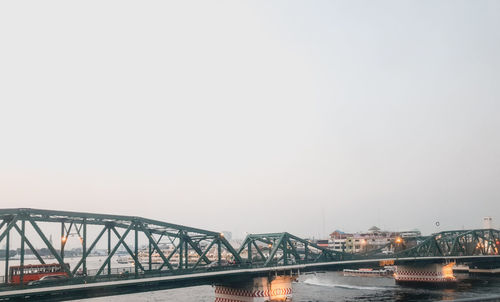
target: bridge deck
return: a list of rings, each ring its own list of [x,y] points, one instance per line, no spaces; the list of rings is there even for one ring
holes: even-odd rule
[[[490,256],[469,256],[447,257],[420,257],[367,259],[291,265],[286,266],[240,269],[209,272],[193,273],[181,275],[175,275],[122,280],[116,281],[107,281],[83,284],[79,284],[14,290],[0,291],[0,301],[19,300],[28,299],[40,301],[60,301],[75,298],[93,297],[123,294],[190,286],[213,284],[225,280],[229,277],[247,278],[281,272],[288,271],[303,272],[319,270],[337,269],[340,267],[346,267],[363,265],[376,265],[381,261],[393,261],[396,263],[442,262],[453,261],[461,262],[476,261],[489,261],[494,260],[500,262],[500,255],[492,255]]]

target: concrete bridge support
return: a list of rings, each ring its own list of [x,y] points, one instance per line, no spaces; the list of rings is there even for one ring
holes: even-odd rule
[[[271,277],[259,277],[251,279],[245,282],[241,282],[236,284],[224,285],[217,285],[215,288],[215,302],[258,302],[291,301],[292,297],[292,283],[298,276],[273,276]]]
[[[448,286],[456,284],[457,280],[453,274],[453,267],[454,263],[444,264],[425,264],[403,265],[398,265],[394,276],[396,283],[402,285],[427,286]]]

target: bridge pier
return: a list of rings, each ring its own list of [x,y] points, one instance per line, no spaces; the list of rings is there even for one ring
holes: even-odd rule
[[[216,285],[215,290],[215,302],[258,302],[291,301],[292,297],[292,282],[297,279],[297,275],[289,275],[287,276],[281,276],[259,277],[237,283]]]
[[[431,264],[419,264],[397,265],[394,276],[396,283],[400,285],[421,286],[431,286],[446,287],[456,285],[457,280],[453,274],[453,268],[454,262],[446,264],[435,263]]]

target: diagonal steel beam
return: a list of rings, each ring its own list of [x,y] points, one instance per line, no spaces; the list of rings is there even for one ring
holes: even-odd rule
[[[37,258],[41,264],[45,264],[44,260],[41,257],[34,247],[25,235],[24,238],[25,242],[33,253]],[[15,223],[14,227],[21,236],[22,236],[22,231]]]
[[[159,239],[157,240],[155,240],[155,239],[152,232],[150,232],[151,236],[151,238],[155,241],[157,245],[159,244],[164,235],[162,234],[161,234]],[[153,254],[155,251],[155,249],[153,249],[152,252]]]
[[[253,245],[254,245],[258,253],[261,257],[263,260],[264,261],[268,260],[266,258],[259,247],[258,246],[255,241],[253,241]]]
[[[293,244],[292,243],[290,239],[290,238],[287,240],[290,247],[290,250],[296,259],[297,264],[298,263],[301,262],[302,259],[301,258],[297,251],[297,250]]]
[[[268,259],[267,260],[264,264],[264,266],[268,266],[273,259],[275,257],[276,253],[281,245],[282,242],[284,237],[285,237],[285,233],[283,233],[279,238],[279,240],[275,243],[271,252]]]
[[[209,250],[210,250],[217,240],[215,239],[212,240],[212,241],[203,253],[201,257],[199,257],[199,258],[192,268],[193,269],[195,269],[200,263],[203,259],[203,257],[205,257]]]
[[[134,260],[135,262],[141,269],[143,271],[145,270],[141,263],[140,262],[137,255],[131,250],[124,240],[123,239],[121,243],[129,253]],[[111,229],[120,240],[121,240],[121,236],[114,226],[112,226]],[[127,236],[124,233],[123,238]],[[135,225],[134,223],[130,225]]]
[[[237,263],[241,263],[243,262],[242,259],[239,254],[234,248],[226,239],[227,238],[221,237],[219,234],[220,238],[219,239],[222,244],[226,249],[228,251],[233,255],[234,259]]]
[[[134,224],[130,224],[129,226],[124,233],[123,236],[120,237],[118,242],[109,254],[106,259],[97,272],[95,276],[98,276],[103,271],[106,266],[110,261],[110,260],[119,247],[123,242],[126,237],[132,228],[133,228]],[[110,228],[112,227],[107,227]]]
[[[201,249],[200,249],[198,245],[193,242],[188,236],[186,241],[193,247],[193,248],[198,254],[200,257],[203,253]],[[203,256],[203,259],[207,264],[211,262],[210,261],[206,256]]]
[[[174,243],[175,248],[170,254],[167,258],[168,262],[168,264],[171,258],[178,250],[182,243],[182,241],[180,241],[178,245],[175,245]],[[166,263],[163,263],[159,268],[158,270],[161,270],[163,268]],[[178,267],[180,267],[180,262],[179,265]]]
[[[74,275],[82,264],[85,258],[87,258],[90,254],[100,239],[106,231],[107,228],[105,226],[98,235],[94,241],[91,245],[87,250],[85,254],[82,255],[82,257],[77,264],[73,270],[73,273]]]
[[[237,251],[237,254],[240,255],[241,253],[245,248],[250,240],[249,236],[247,235],[245,238]]]
[[[164,264],[166,264],[170,270],[173,270],[173,268],[169,262],[169,261],[165,256],[161,250],[158,246],[155,240],[153,239],[151,234],[147,228],[141,223],[139,225],[142,230],[150,242],[152,245],[153,243],[154,248],[158,253],[164,262]]]
[[[30,222],[33,227],[47,247],[59,263],[64,270],[69,276],[69,277],[73,277],[73,273],[71,272],[69,268],[64,262],[60,256],[46,237],[42,231],[30,215],[27,215],[27,218]]]
[[[7,225],[6,229],[0,235],[0,240],[1,242],[6,235],[16,223],[18,219],[17,214]]]

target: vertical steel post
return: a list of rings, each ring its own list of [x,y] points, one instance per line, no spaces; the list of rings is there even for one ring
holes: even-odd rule
[[[305,243],[305,250],[304,261],[307,262],[308,258],[308,252],[309,250],[308,243]]]
[[[180,246],[179,251],[179,263],[178,268],[181,269],[183,268],[183,245],[184,243],[181,236],[179,243]]]
[[[283,249],[283,255],[284,265],[287,265],[288,263],[288,254],[287,252],[288,246],[286,238],[283,241],[282,245]]]
[[[82,268],[84,276],[88,275],[87,274],[87,263],[86,259],[87,243],[87,227],[86,218],[84,218],[83,221],[83,231],[82,248],[83,254],[82,252],[83,262],[83,268]]]
[[[149,243],[149,255],[148,259],[149,263],[149,269],[151,272],[152,268],[152,244],[150,240]]]
[[[135,258],[138,260],[134,262],[135,264],[135,276],[137,279],[138,275],[139,256],[138,253],[138,230],[137,225],[136,223],[134,227],[135,233],[135,242],[134,246],[135,252],[134,250],[135,256]]]
[[[184,249],[185,255],[185,268],[187,269],[189,265],[188,256],[188,243],[186,239],[185,244],[185,251]]]
[[[249,263],[251,264],[252,262],[252,247],[251,243],[253,242],[249,241],[248,244],[248,254],[247,258]]]
[[[9,256],[10,242],[10,230],[7,230],[6,239],[5,258],[5,272],[4,276],[5,280],[4,281],[7,285],[9,278],[9,260],[10,254]]]
[[[64,222],[61,222],[61,234],[60,241],[61,245],[60,252],[61,259],[65,260],[64,259],[64,249],[65,237],[65,233]]]
[[[108,225],[108,257],[111,253],[111,229]],[[111,274],[111,261],[109,261],[108,264],[108,276],[112,275]]]
[[[218,244],[218,264],[219,268],[221,265],[221,258],[222,254],[221,247],[221,241],[219,237]]]
[[[25,221],[24,216],[22,220],[21,235],[21,246],[20,265],[20,282],[21,286],[24,285],[24,266],[25,246]]]

